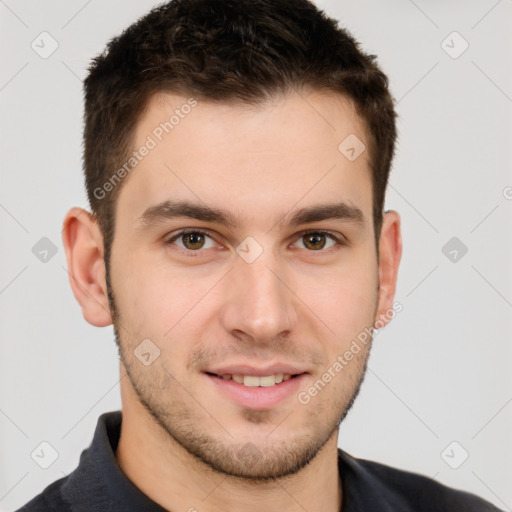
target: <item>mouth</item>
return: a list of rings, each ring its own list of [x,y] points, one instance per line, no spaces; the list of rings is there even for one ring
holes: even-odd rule
[[[260,410],[271,410],[287,403],[287,408],[292,404],[288,401],[296,396],[307,381],[308,373],[272,373],[265,375],[260,375],[236,373],[224,373],[225,369],[222,373],[203,372],[204,376],[208,379],[216,395],[226,398],[232,403],[245,409]]]
[[[221,375],[209,372],[205,374],[227,381],[233,381],[247,387],[272,387],[297,377],[302,374],[293,374],[279,373],[262,376],[235,374],[221,374]]]

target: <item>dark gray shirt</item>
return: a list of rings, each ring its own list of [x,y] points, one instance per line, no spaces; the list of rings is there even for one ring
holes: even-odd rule
[[[117,464],[115,454],[119,440],[122,417],[121,411],[114,411],[100,415],[91,446],[82,452],[78,466],[71,474],[54,482],[16,512],[136,512],[166,512],[166,510],[149,498],[126,477]],[[499,510],[475,495],[451,489],[426,477],[396,469],[377,463],[354,458],[338,449],[338,466],[343,488],[343,499],[342,512],[495,512]]]

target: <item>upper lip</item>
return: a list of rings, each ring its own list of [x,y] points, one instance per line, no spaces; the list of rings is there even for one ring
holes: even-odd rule
[[[306,370],[296,365],[295,365],[278,362],[264,367],[262,366],[257,367],[246,364],[239,364],[213,368],[205,370],[206,373],[212,373],[218,375],[236,375],[259,376],[257,377],[279,374],[286,374],[295,375],[305,373],[307,373]]]

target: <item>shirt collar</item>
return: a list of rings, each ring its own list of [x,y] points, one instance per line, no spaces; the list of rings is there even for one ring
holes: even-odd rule
[[[94,510],[115,511],[168,512],[152,500],[133,484],[121,470],[116,459],[116,452],[120,436],[122,417],[122,411],[111,411],[103,414],[99,417],[93,439],[90,447],[82,452],[77,470],[72,473],[62,490],[64,500],[72,504],[72,512],[85,512],[91,510],[91,501],[94,505]]]

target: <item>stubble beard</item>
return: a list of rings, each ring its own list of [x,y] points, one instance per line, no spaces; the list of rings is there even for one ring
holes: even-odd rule
[[[198,469],[209,470],[256,485],[292,476],[306,467],[319,453],[329,440],[337,436],[340,424],[349,412],[359,392],[366,373],[369,353],[369,348],[356,376],[357,381],[350,397],[327,406],[324,410],[310,409],[305,424],[318,426],[308,433],[284,443],[274,443],[268,439],[260,446],[248,441],[238,441],[224,431],[222,436],[215,437],[210,434],[207,427],[201,428],[201,421],[198,416],[204,415],[205,409],[193,398],[188,395],[189,406],[183,401],[175,400],[168,404],[158,400],[158,396],[174,397],[172,390],[168,390],[168,383],[175,378],[160,364],[162,371],[161,376],[150,382],[142,378],[142,373],[136,369],[139,363],[133,356],[133,350],[123,343],[119,334],[121,328],[120,313],[115,300],[107,269],[106,278],[110,309],[119,356],[129,378],[132,387],[140,403],[161,429],[169,436],[170,444],[165,449],[171,450],[176,443],[190,455]],[[276,411],[263,411],[243,410],[243,418],[250,424],[267,424],[274,420]],[[326,424],[318,423],[320,417],[331,417]],[[286,418],[278,427],[286,429]],[[332,410],[340,412],[332,417]],[[174,384],[179,389],[180,383]],[[198,411],[194,416],[194,410]]]

